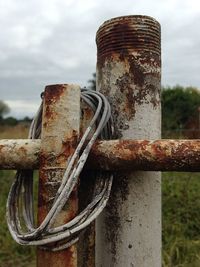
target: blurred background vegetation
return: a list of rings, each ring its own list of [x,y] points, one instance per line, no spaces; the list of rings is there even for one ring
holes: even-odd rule
[[[162,174],[162,182],[163,240],[163,267],[199,267],[200,265],[200,173],[184,173],[168,172]],[[176,86],[162,88],[162,92],[161,96],[162,102],[162,138],[200,138],[200,93],[197,88],[189,87]],[[12,239],[7,229],[5,214],[5,210],[7,195],[14,175],[13,171],[2,171],[0,173],[0,214],[1,221],[0,230],[0,267],[31,267],[35,266],[35,252],[34,248],[19,246]],[[31,119],[27,117],[20,119],[9,117],[9,108],[4,102],[0,101],[0,138],[25,138],[27,137]],[[95,90],[95,73],[89,83],[89,87]]]

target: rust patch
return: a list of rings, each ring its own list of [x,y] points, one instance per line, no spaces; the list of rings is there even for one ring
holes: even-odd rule
[[[157,21],[150,17],[146,16],[125,16],[121,17],[115,18],[105,22],[99,29],[96,36],[98,60],[98,64],[104,63],[106,57],[111,54],[119,54],[123,55],[126,54],[130,54],[130,51],[134,51],[147,50],[156,53],[160,54],[160,25]]]
[[[45,87],[44,96],[43,96],[45,100],[45,119],[48,119],[55,120],[55,119],[57,115],[54,109],[54,104],[61,99],[64,92],[66,93],[66,90],[67,84],[57,84],[53,85],[49,85]],[[44,127],[48,126],[45,123]]]
[[[63,155],[65,158],[66,161],[66,158],[74,152],[77,146],[78,141],[79,139],[79,135],[77,131],[73,130],[72,133],[71,137],[69,139],[68,135],[62,142],[62,144],[63,146],[59,156]]]
[[[55,110],[52,110],[51,106],[46,106],[46,108],[45,112],[46,118],[53,120],[54,120],[56,115]],[[46,123],[45,122],[44,127],[47,127],[49,125]]]
[[[26,148],[24,147],[20,147],[19,149],[19,153],[22,155],[26,156],[27,152]]]
[[[153,157],[157,159],[159,159],[159,161],[164,160],[166,158],[166,154],[165,151],[166,153],[165,149],[163,152],[163,149],[161,145],[162,144],[157,143],[153,143],[152,146],[152,148],[150,152],[152,156]]]
[[[4,150],[4,145],[0,145],[0,153],[2,153],[3,148]]]
[[[77,266],[77,260],[76,253],[74,247],[76,246],[73,246],[68,249],[64,251],[53,252],[53,253],[49,251],[45,251],[38,249],[37,254],[38,254],[37,261],[37,266],[41,266],[46,267],[54,266],[71,267]]]
[[[67,84],[57,84],[53,85],[49,85],[45,87],[44,97],[45,101],[48,104],[46,105],[50,105],[53,102],[54,103],[58,101],[59,101],[59,100],[62,96],[67,86]]]

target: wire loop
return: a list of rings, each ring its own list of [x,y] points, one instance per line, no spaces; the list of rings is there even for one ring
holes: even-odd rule
[[[22,170],[17,172],[9,193],[7,203],[7,221],[9,230],[14,240],[21,245],[35,245],[46,250],[58,251],[68,247],[78,241],[79,235],[90,223],[94,221],[104,208],[109,198],[112,184],[113,176],[107,173],[103,174],[99,172],[97,177],[91,202],[73,219],[64,225],[55,227],[53,224],[58,214],[62,209],[69,198],[71,193],[78,182],[78,178],[85,164],[92,146],[97,138],[106,139],[111,139],[113,135],[113,130],[110,105],[104,95],[98,92],[83,88],[81,91],[81,99],[94,110],[94,115],[88,127],[82,137],[74,153],[71,157],[63,176],[62,181],[54,198],[52,206],[42,223],[37,228],[34,221],[33,194],[33,170]],[[41,133],[43,101],[39,109],[32,122],[29,132],[29,138],[34,139],[40,138]],[[96,131],[93,132],[94,126]]]

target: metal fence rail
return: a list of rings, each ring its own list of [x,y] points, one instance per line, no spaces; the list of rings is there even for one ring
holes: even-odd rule
[[[94,145],[91,151],[86,168],[92,170],[108,170],[112,171],[135,170],[164,171],[186,171],[190,172],[195,171],[200,171],[200,140],[178,140],[164,139],[162,140],[121,140],[97,141]],[[39,158],[41,146],[41,139],[35,140],[25,139],[21,140],[3,139],[0,142],[0,169],[39,169]]]

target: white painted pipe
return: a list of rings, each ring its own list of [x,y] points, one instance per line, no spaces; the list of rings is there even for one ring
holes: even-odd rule
[[[152,18],[144,16],[128,16],[113,19],[106,22],[101,26],[97,33],[97,89],[108,96],[111,104],[114,121],[116,128],[117,137],[123,139],[155,139],[160,138],[160,120],[161,116],[160,101],[160,24]],[[98,218],[96,226],[96,267],[161,267],[161,177],[159,172],[140,172],[126,171],[117,174],[114,180],[111,197],[108,206],[101,216]]]

